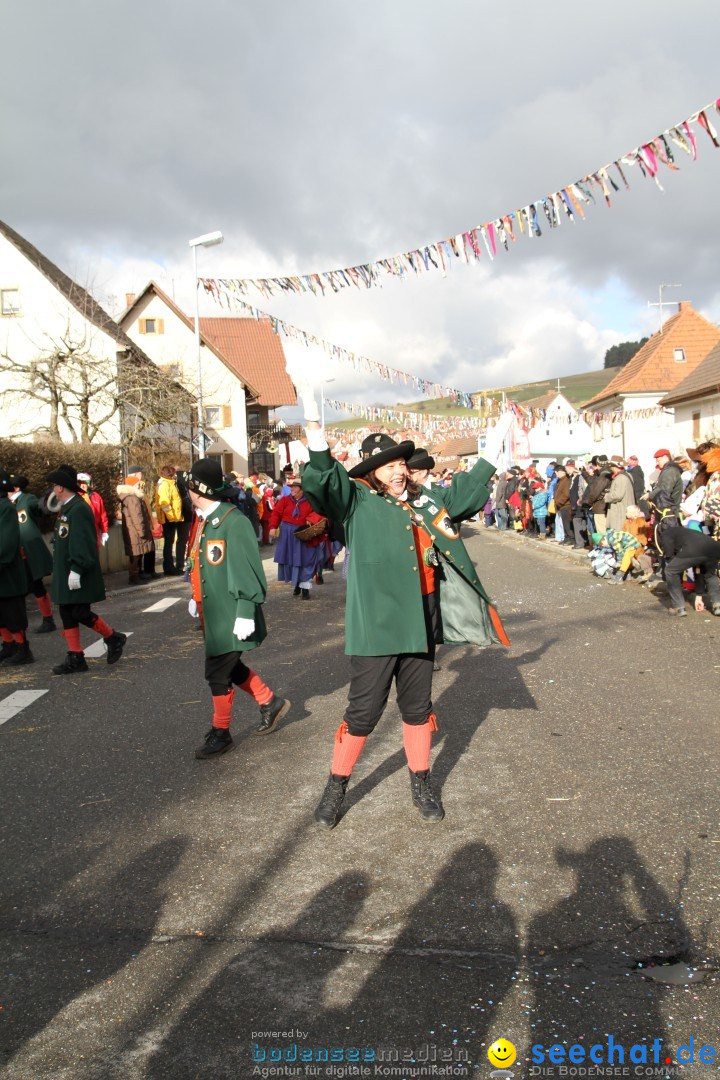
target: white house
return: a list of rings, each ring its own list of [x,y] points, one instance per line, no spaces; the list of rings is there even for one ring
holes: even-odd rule
[[[276,423],[270,412],[277,407],[296,404],[296,391],[285,369],[285,359],[280,339],[272,330],[269,321],[227,317],[201,318],[200,323],[202,392],[204,408],[204,428],[212,441],[206,453],[220,461],[224,472],[257,470],[275,474],[278,470],[277,445],[291,434],[290,430]],[[128,307],[119,320],[120,327],[166,373],[176,379],[196,396],[199,382],[198,357],[194,323],[156,283],[150,282],[140,294],[127,296]]]
[[[720,344],[717,344],[698,367],[661,400],[660,404],[672,414],[673,422],[671,444],[667,447],[674,453],[684,453],[686,449],[710,440],[720,441]]]
[[[118,401],[118,366],[131,361],[139,365],[149,365],[148,359],[83,287],[76,283],[22,236],[0,220],[0,417],[4,436],[28,440],[39,434],[53,435],[67,441],[87,439],[113,444],[121,442],[122,410]]]
[[[593,430],[577,410],[560,391],[550,391],[540,397],[523,402],[521,407],[532,412],[532,424],[528,438],[530,458],[538,461],[541,470],[552,461],[561,462],[569,459],[586,458],[593,454]]]
[[[653,467],[653,454],[658,448],[666,447],[674,452],[680,448],[676,443],[675,421],[672,413],[661,408],[668,395],[696,370],[720,340],[720,329],[696,312],[688,300],[678,304],[678,309],[617,374],[605,388],[582,406],[599,417],[593,425],[593,453],[617,454],[624,458],[631,454],[637,455],[646,472]],[[599,419],[616,410],[620,413],[613,419]]]

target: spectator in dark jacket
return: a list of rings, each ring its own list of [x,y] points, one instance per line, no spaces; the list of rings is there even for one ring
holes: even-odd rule
[[[656,481],[648,495],[648,499],[660,513],[666,512],[664,516],[666,519],[674,517],[677,524],[677,513],[680,507],[683,491],[682,473],[679,465],[671,459],[671,455],[667,449],[660,449],[654,456],[660,472]]]
[[[631,455],[628,459],[627,470],[626,470],[632,481],[634,492],[634,501],[636,505],[646,491],[644,471],[639,464],[637,456]]]

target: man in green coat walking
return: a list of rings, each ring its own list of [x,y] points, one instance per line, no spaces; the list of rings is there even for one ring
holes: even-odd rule
[[[91,604],[105,599],[105,587],[98,556],[97,536],[93,512],[81,496],[76,470],[68,465],[61,465],[46,478],[53,486],[53,492],[61,505],[55,526],[52,582],[51,593],[53,600],[58,606],[69,650],[64,661],[52,668],[53,674],[64,675],[87,671],[88,667],[80,641],[80,623],[102,635],[107,649],[107,664],[114,664],[119,660],[127,640],[126,634],[114,630],[91,609]]]
[[[37,497],[28,490],[29,482],[28,478],[22,475],[12,476],[13,491],[10,496],[17,513],[20,530],[21,545],[27,580],[27,591],[34,594],[43,620],[34,633],[42,634],[52,632],[57,629],[52,613],[52,607],[49,594],[43,582],[44,578],[52,573],[53,562],[51,553],[43,537],[39,524],[42,515]]]
[[[249,694],[260,707],[261,721],[254,734],[261,735],[272,732],[290,707],[290,702],[275,695],[259,676],[242,661],[242,654],[258,647],[267,635],[262,609],[267,587],[254,530],[249,520],[233,503],[226,501],[230,494],[218,462],[211,459],[200,459],[183,478],[198,519],[190,543],[190,572],[192,595],[189,607],[191,615],[201,618],[205,639],[205,677],[210,687],[213,700],[213,720],[203,742],[195,751],[196,758],[202,760],[221,755],[233,747],[230,725],[235,685]]]
[[[8,497],[13,488],[11,478],[7,472],[0,470],[0,635],[2,642],[0,649],[0,661],[13,665],[29,664],[35,661],[26,638],[28,623],[25,602],[27,588],[20,543],[20,533],[17,515]]]
[[[337,730],[331,774],[314,817],[329,829],[337,825],[350,774],[368,737],[384,712],[393,679],[403,723],[403,740],[410,773],[412,799],[424,820],[436,822],[444,818],[444,809],[430,782],[431,733],[438,728],[431,698],[435,645],[509,643],[461,539],[456,523],[477,513],[488,500],[487,482],[496,470],[481,458],[470,472],[456,475],[449,488],[424,488],[409,481],[407,465],[415,450],[413,442],[396,443],[388,434],[374,434],[362,441],[361,462],[348,473],[331,455],[318,421],[318,409],[312,390],[302,391],[310,460],[303,472],[303,489],[316,511],[344,524],[351,554],[347,586],[346,621],[346,652],[350,657],[351,681],[345,719]]]

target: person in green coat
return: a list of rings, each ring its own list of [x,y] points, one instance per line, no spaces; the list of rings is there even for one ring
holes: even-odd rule
[[[470,472],[456,475],[450,487],[426,489],[409,481],[407,465],[415,449],[412,441],[397,443],[386,434],[372,434],[362,442],[360,463],[348,473],[331,455],[318,421],[318,409],[312,390],[300,390],[304,407],[310,459],[303,472],[303,489],[317,512],[344,523],[351,555],[348,577],[346,612],[346,652],[350,657],[351,680],[345,717],[337,731],[330,777],[314,816],[319,824],[331,828],[337,824],[351,771],[367,739],[383,713],[393,680],[403,721],[403,739],[410,775],[412,800],[425,820],[435,822],[443,819],[445,811],[430,781],[431,736],[437,725],[431,698],[435,645],[441,643],[451,645],[509,643],[463,543],[456,522],[474,516],[488,499],[487,482],[496,470],[481,458]]]
[[[14,503],[20,528],[21,546],[27,580],[27,591],[32,592],[35,597],[43,620],[34,633],[42,634],[52,632],[57,629],[52,613],[52,607],[49,594],[43,582],[43,578],[51,574],[53,563],[52,556],[39,527],[42,515],[37,497],[28,490],[29,484],[28,478],[22,475],[14,475],[12,481],[14,490],[10,495],[10,500]]]
[[[213,701],[213,723],[194,755],[201,760],[219,756],[234,747],[230,726],[235,685],[249,694],[260,708],[261,720],[254,733],[260,735],[271,733],[290,708],[290,702],[277,696],[242,659],[242,654],[258,647],[267,635],[262,609],[267,587],[254,530],[248,518],[228,499],[231,493],[218,462],[208,458],[198,460],[181,479],[193,504],[198,519],[191,539],[189,564],[192,595],[189,607],[190,614],[201,619],[205,640],[205,677],[210,687]]]
[[[120,658],[127,640],[126,634],[114,630],[90,608],[92,604],[105,598],[105,586],[99,562],[96,530],[93,512],[81,496],[76,470],[68,465],[61,465],[46,478],[53,486],[53,492],[60,505],[55,527],[53,557],[52,599],[58,606],[69,650],[64,661],[52,668],[53,674],[62,675],[88,671],[88,667],[80,641],[80,623],[102,635],[107,649],[107,664],[115,664]]]
[[[16,512],[8,497],[13,488],[11,477],[6,471],[0,469],[0,636],[2,643],[0,650],[0,661],[13,665],[29,664],[35,661],[26,638],[28,623],[25,602],[27,588],[20,541],[20,531]]]

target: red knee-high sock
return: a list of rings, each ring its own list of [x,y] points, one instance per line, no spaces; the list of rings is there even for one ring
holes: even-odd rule
[[[255,701],[260,706],[267,704],[272,700],[274,693],[254,671],[250,670],[248,678],[240,685],[240,689],[249,694]]]
[[[213,726],[216,728],[229,729],[231,719],[232,707],[234,696],[234,691],[230,690],[226,695],[213,695]]]
[[[335,776],[349,777],[359,757],[366,742],[367,736],[354,736],[347,731],[347,724],[343,721],[339,726],[336,732],[331,773]]]
[[[42,616],[47,619],[52,616],[52,607],[50,597],[46,592],[44,596],[36,598],[38,607]]]
[[[432,733],[438,730],[436,716],[431,713],[428,718],[427,722],[421,725],[410,725],[403,722],[403,735],[405,752],[410,770],[416,773],[429,771]]]
[[[113,630],[99,615],[93,625],[93,630],[100,634],[103,638],[107,638],[113,634]]]
[[[13,635],[8,629],[4,628],[0,628],[0,635],[4,643],[10,643],[14,641]]]
[[[66,639],[69,651],[77,653],[83,652],[80,640],[80,630],[78,626],[74,628],[66,629],[63,630],[63,635]]]
[[[24,630],[23,631],[13,633],[13,637],[16,643],[21,644],[25,642],[26,638]]]

